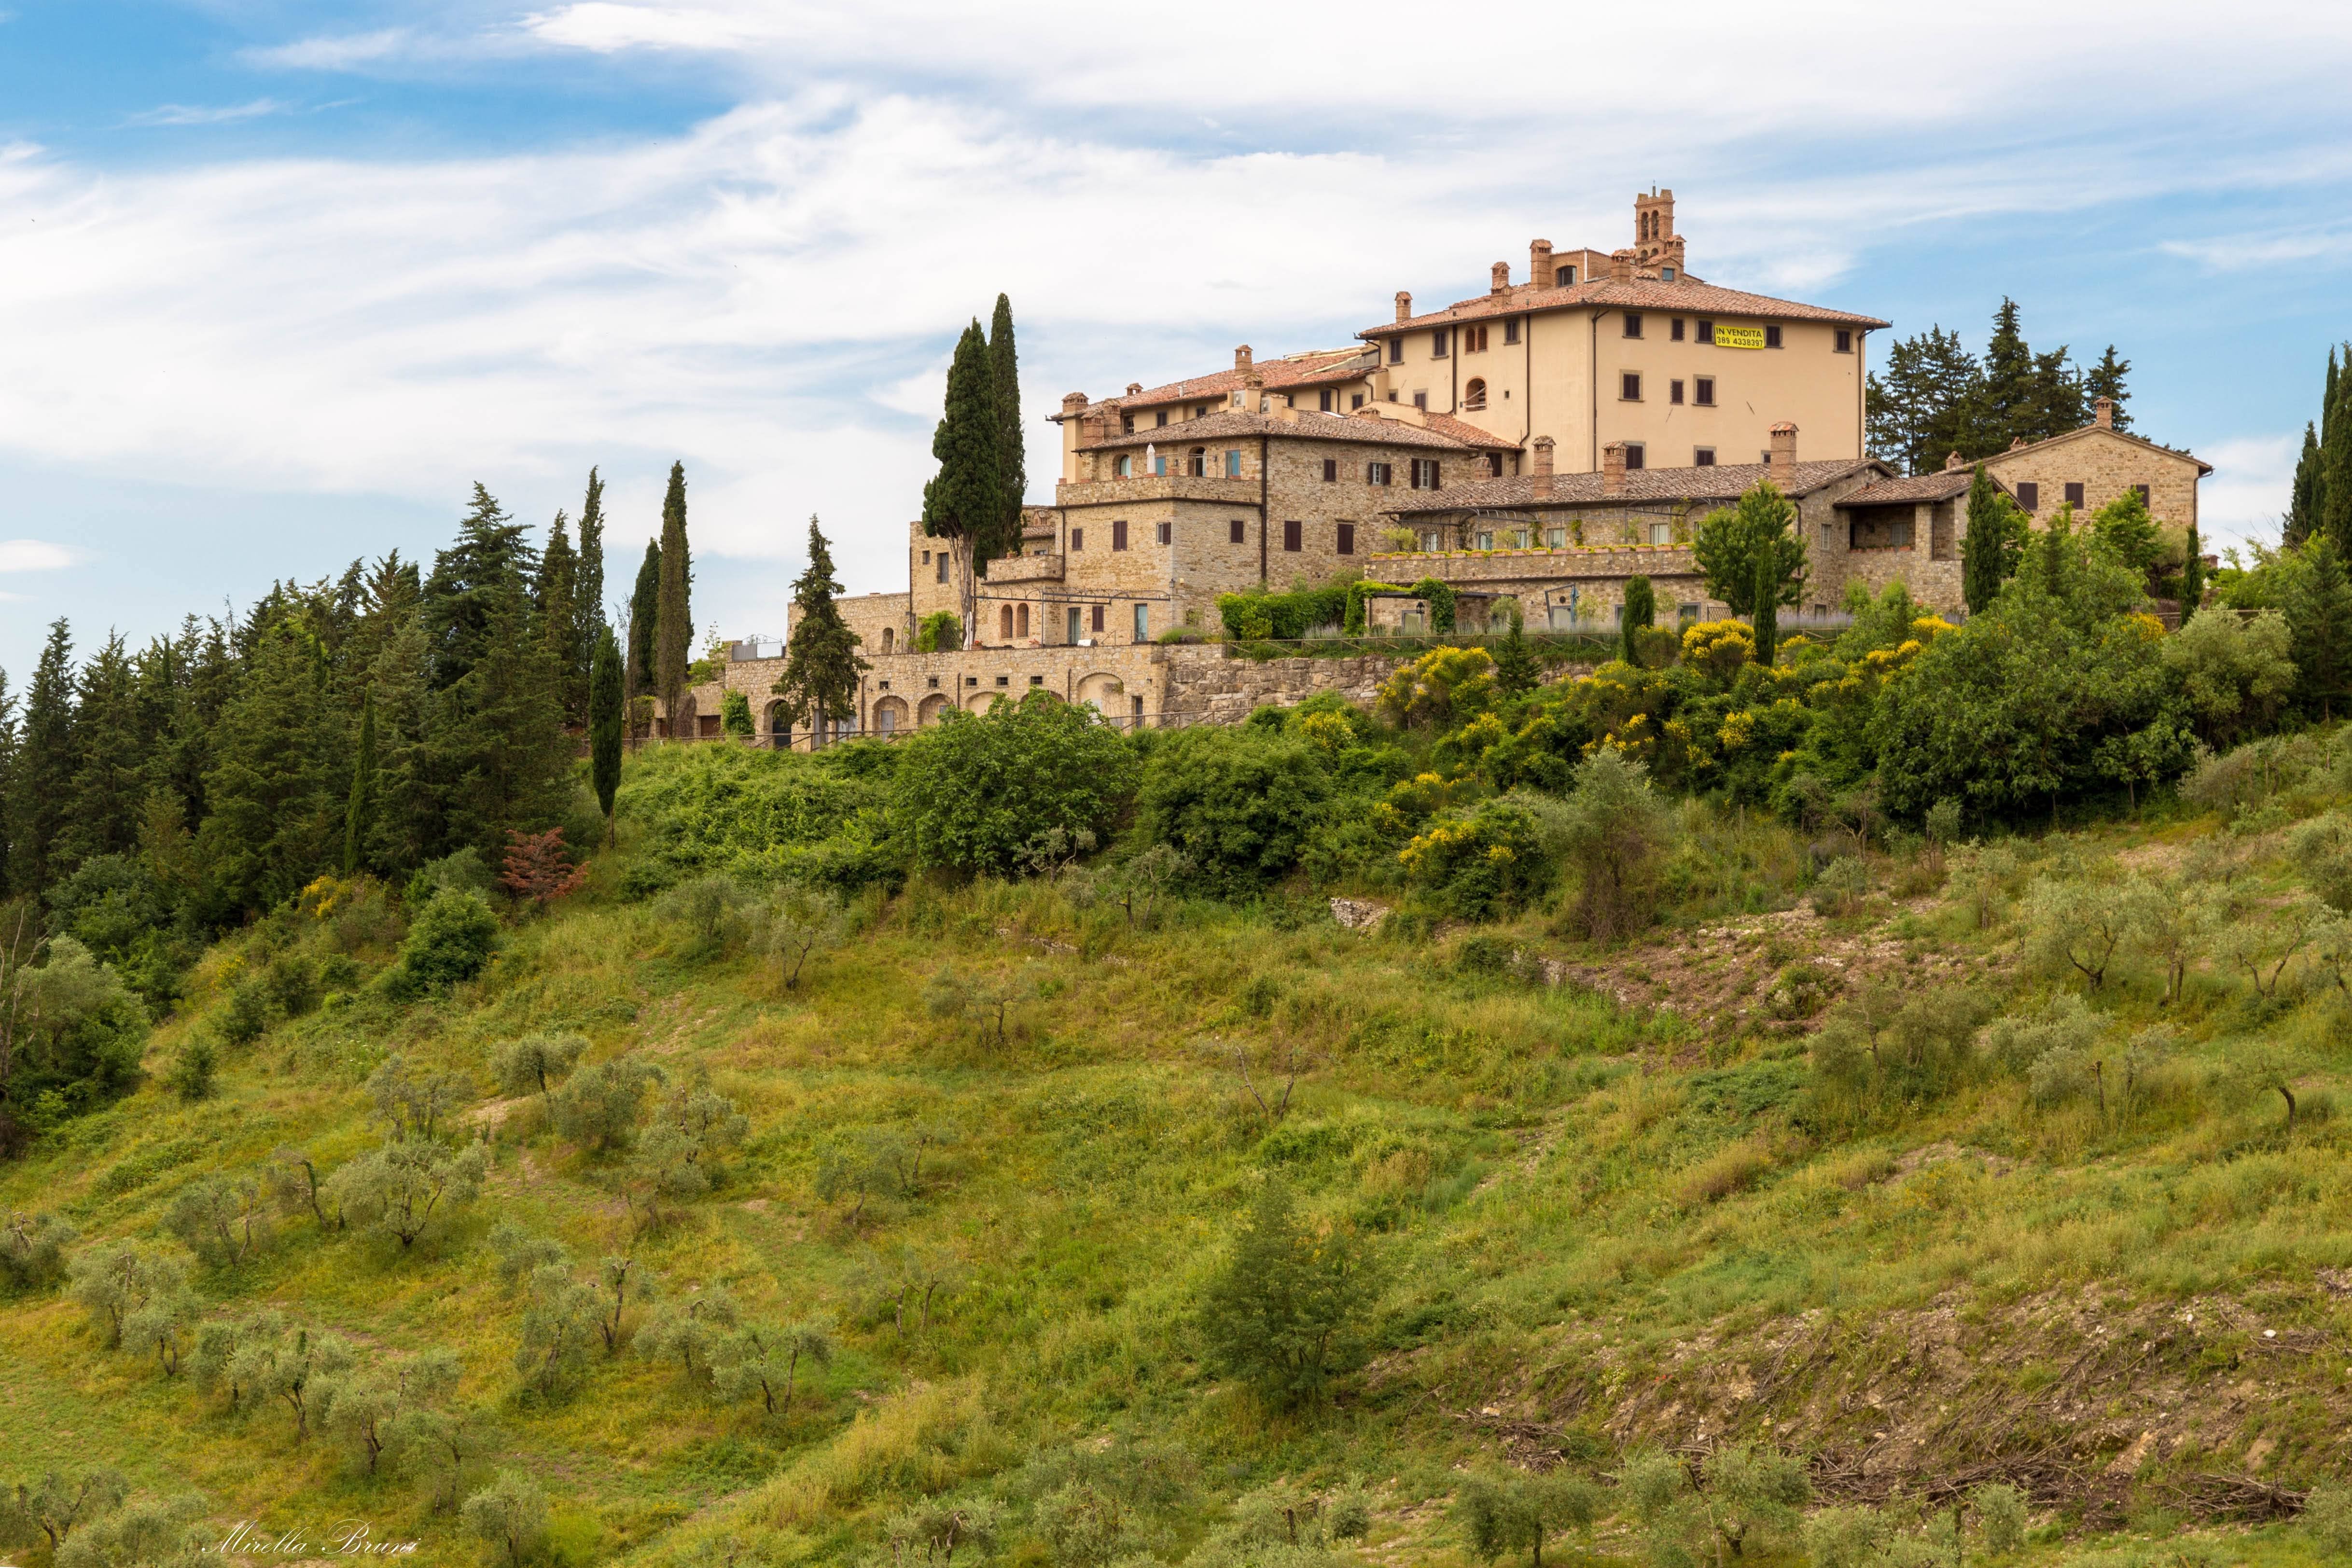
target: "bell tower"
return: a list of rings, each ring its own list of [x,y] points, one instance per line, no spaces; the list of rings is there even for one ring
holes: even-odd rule
[[[1635,238],[1633,247],[1637,267],[1646,269],[1667,266],[1675,267],[1678,276],[1682,268],[1684,243],[1675,227],[1674,191],[1654,186],[1648,194],[1637,193],[1634,199]]]

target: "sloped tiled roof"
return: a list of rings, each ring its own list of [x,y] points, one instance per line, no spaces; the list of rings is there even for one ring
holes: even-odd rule
[[[1624,284],[1603,278],[1549,289],[1523,287],[1460,300],[1442,310],[1367,329],[1357,335],[1369,340],[1460,321],[1565,308],[1608,308],[1732,318],[1743,317],[1830,323],[1875,329],[1892,325],[1875,318],[1698,283],[1686,278],[1672,283],[1641,277]]]
[[[1360,345],[1341,349],[1314,351],[1255,363],[1263,390],[1275,391],[1357,379],[1373,369],[1373,351]],[[1104,407],[1138,408],[1164,403],[1224,397],[1244,387],[1250,371],[1234,368],[1105,400],[1089,406],[1088,413]]]
[[[1550,500],[1538,502],[1534,498],[1534,476],[1524,475],[1422,493],[1386,510],[1402,514],[1492,509],[1522,509],[1548,506],[1682,501],[1730,501],[1771,475],[1769,465],[1761,463],[1691,467],[1628,469],[1621,495],[1604,496],[1602,475],[1594,471],[1555,475]],[[1800,461],[1786,493],[1801,497],[1835,481],[1865,470],[1888,475],[1885,465],[1873,459]]]
[[[2169,447],[2127,432],[2118,431],[2095,423],[2042,441],[1990,455],[1980,460],[1990,465],[2009,458],[2091,436],[2103,435],[2137,445],[2165,455],[2186,460],[2196,465],[2200,477],[2213,472],[2213,466],[2185,451]]]
[[[1394,419],[1300,412],[1296,419],[1235,411],[1224,411],[1160,427],[1144,428],[1082,446],[1079,450],[1093,451],[1159,445],[1169,450],[1236,437],[1349,442],[1460,451],[1514,444],[1447,418],[1442,422],[1476,436],[1475,443],[1465,436]],[[1426,416],[1433,426],[1443,416]]]
[[[1839,506],[1935,503],[1951,499],[1969,492],[1973,481],[1973,466],[1963,466],[1881,481],[1842,497]],[[2005,492],[2007,488],[1995,477],[1992,482]]]

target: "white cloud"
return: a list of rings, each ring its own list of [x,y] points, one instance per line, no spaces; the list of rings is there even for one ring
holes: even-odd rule
[[[2291,497],[2294,470],[2301,451],[2302,434],[2250,436],[2217,441],[2197,453],[2217,471],[2201,484],[2199,498],[2200,530],[2209,551],[2249,541],[2275,545]]]
[[[198,106],[168,104],[125,117],[124,125],[135,127],[172,127],[208,125],[243,120],[288,111],[291,106],[273,99],[265,98],[233,106]]]
[[[61,570],[71,565],[77,558],[74,552],[62,545],[33,538],[0,539],[0,572],[23,572]]]
[[[315,37],[243,51],[241,57],[249,65],[300,70],[346,71],[420,52],[447,52],[445,48],[431,48],[415,32],[406,28],[392,28],[361,34]]]

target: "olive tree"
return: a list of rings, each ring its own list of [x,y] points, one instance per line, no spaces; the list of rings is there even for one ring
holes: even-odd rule
[[[626,1147],[633,1140],[646,1092],[665,1077],[657,1067],[632,1056],[622,1056],[585,1067],[573,1073],[555,1094],[551,1105],[558,1132],[601,1155]]]
[[[571,1386],[584,1372],[598,1332],[600,1301],[594,1289],[577,1281],[562,1263],[547,1263],[530,1272],[512,1363],[529,1385],[543,1395],[555,1395]]]
[[[121,1506],[131,1489],[124,1472],[111,1466],[98,1466],[69,1473],[50,1469],[35,1481],[20,1481],[0,1492],[0,1516],[18,1533],[41,1535],[54,1552],[64,1545],[77,1528]]]
[[[719,1361],[730,1343],[730,1332],[739,1326],[739,1315],[731,1298],[723,1290],[678,1298],[656,1310],[635,1336],[636,1353],[652,1362],[676,1362],[688,1386],[703,1389],[711,1385]]]
[[[814,1320],[804,1320],[782,1327],[760,1323],[745,1324],[721,1346],[713,1385],[722,1398],[741,1399],[758,1396],[767,1416],[788,1414],[794,1396],[799,1371],[803,1361],[814,1370],[830,1366],[835,1346],[828,1328]]]
[[[367,1474],[376,1474],[380,1460],[397,1435],[401,1417],[412,1409],[437,1405],[456,1390],[462,1369],[454,1352],[436,1351],[394,1360],[378,1360],[355,1366],[321,1389],[320,1404],[326,1428],[352,1446],[362,1458]]]
[[[1457,1489],[1454,1513],[1474,1554],[1489,1563],[1510,1552],[1528,1550],[1533,1568],[1542,1568],[1544,1545],[1549,1537],[1568,1530],[1587,1530],[1603,1511],[1602,1493],[1595,1484],[1561,1469],[1544,1473],[1511,1472],[1496,1476],[1469,1475]]]
[[[46,1288],[65,1277],[67,1249],[79,1239],[79,1230],[71,1222],[51,1212],[32,1213],[11,1209],[0,1215],[0,1288],[20,1291]]]
[[[1585,936],[1597,941],[1628,936],[1648,925],[1655,902],[1655,865],[1668,844],[1673,822],[1666,804],[1653,791],[1643,765],[1605,747],[1577,766],[1573,791],[1564,805],[1538,813],[1538,832],[1559,859],[1580,874],[1573,920]]]
[[[415,1067],[399,1052],[384,1060],[365,1083],[377,1115],[396,1137],[436,1137],[441,1123],[459,1106],[473,1099],[472,1085],[461,1075]]]
[[[131,1240],[97,1243],[75,1254],[68,1262],[67,1274],[68,1293],[87,1309],[109,1349],[122,1346],[131,1341],[132,1321],[157,1301],[166,1301],[185,1293],[189,1262],[184,1256]]]
[[[353,1221],[395,1238],[404,1251],[456,1211],[472,1203],[479,1196],[487,1173],[487,1151],[477,1142],[457,1152],[427,1139],[397,1137],[340,1167],[328,1183],[341,1210]]]
[[[548,1502],[539,1483],[518,1469],[501,1470],[490,1485],[466,1499],[460,1513],[467,1530],[502,1554],[509,1568],[518,1568],[543,1542],[549,1519]]]
[[[538,1093],[551,1113],[553,1089],[572,1072],[590,1042],[582,1035],[538,1032],[521,1037],[500,1046],[492,1056],[492,1069],[503,1092],[512,1097]]]
[[[168,1498],[139,1497],[90,1520],[54,1553],[54,1568],[197,1568],[212,1560],[214,1539],[206,1528],[207,1503],[200,1494],[186,1493]]]
[[[203,1261],[216,1268],[234,1268],[267,1248],[272,1237],[270,1205],[260,1176],[248,1173],[231,1176],[215,1175],[200,1177],[177,1192],[165,1212],[165,1225]]]

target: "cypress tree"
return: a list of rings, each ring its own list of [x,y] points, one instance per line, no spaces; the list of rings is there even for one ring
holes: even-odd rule
[[[2319,500],[2323,530],[2334,538],[2339,550],[2352,549],[2352,373],[2338,376],[2336,413],[2322,439],[2323,467]]]
[[[0,899],[11,896],[9,837],[15,816],[15,782],[17,745],[16,700],[10,692],[5,670],[0,670]]]
[[[633,590],[630,601],[628,679],[634,695],[646,695],[655,690],[655,666],[656,629],[658,617],[661,564],[658,541],[649,539]]]
[[[2004,578],[2006,497],[1991,481],[1982,462],[1975,465],[1968,502],[1966,528],[1962,543],[1963,598],[1970,614],[1981,613],[1995,599]]]
[[[1634,575],[1625,583],[1621,628],[1621,657],[1626,664],[1638,665],[1638,633],[1654,624],[1655,611],[1654,594],[1650,580],[1644,575]]]
[[[1771,668],[1777,659],[1779,592],[1780,585],[1773,559],[1766,552],[1759,552],[1756,558],[1756,578],[1751,595],[1754,606],[1752,616],[1756,663],[1766,668]]]
[[[2072,506],[2063,502],[2053,514],[2051,523],[2038,542],[2040,549],[2040,586],[2053,601],[2064,602],[2072,588],[2073,542],[2072,537],[2073,511]]]
[[[932,449],[940,471],[925,486],[922,518],[926,535],[949,539],[961,574],[964,625],[971,627],[976,577],[989,559],[1003,522],[1003,426],[996,405],[994,369],[977,320],[973,320],[960,339],[948,373],[943,416],[936,429]]]
[[[668,720],[668,733],[672,738],[691,737],[695,731],[687,672],[692,655],[691,574],[687,529],[686,483],[681,461],[674,463],[664,504],[659,561],[659,582],[656,622],[655,665],[656,690]]]
[[[578,674],[580,709],[584,715],[595,652],[605,620],[604,608],[603,485],[597,470],[592,467],[579,525],[573,651],[570,662]]]
[[[27,691],[16,765],[12,806],[10,887],[18,894],[40,894],[62,875],[59,838],[68,807],[75,768],[72,701],[71,639],[68,622],[62,617],[53,622]]]
[[[558,668],[562,699],[567,723],[584,721],[586,670],[578,662],[577,560],[568,537],[566,514],[559,509],[550,528],[547,545],[542,553],[534,593],[541,634]]]
[[[816,745],[828,739],[828,720],[854,710],[858,674],[871,667],[854,652],[861,642],[842,620],[835,600],[842,585],[835,579],[829,547],[814,515],[809,523],[809,565],[793,585],[794,617],[788,641],[786,667],[772,688],[793,723],[814,722]]]
[[[1021,511],[1026,493],[1025,458],[1014,329],[1008,295],[1000,293],[991,324],[988,345],[992,373],[992,382],[1001,430],[999,461],[1001,482],[1004,490],[1005,510],[996,550],[1010,555],[1020,549]]]
[[[2319,497],[2323,476],[2324,457],[2314,423],[2307,421],[2305,442],[2294,470],[2289,507],[2283,523],[2283,542],[2290,548],[2301,545],[2316,528],[2320,510]]]
[[[2186,533],[2186,553],[2182,573],[2180,606],[2181,623],[2185,627],[2200,604],[2204,591],[2204,571],[2199,531],[2192,522]]]
[[[363,698],[362,722],[350,795],[347,805],[341,870],[346,876],[355,873],[364,862],[377,770],[376,701],[372,685]]]
[[[607,847],[614,843],[614,800],[621,774],[625,685],[619,645],[609,626],[599,625],[591,677],[588,716],[591,747],[592,783],[607,824]]]

